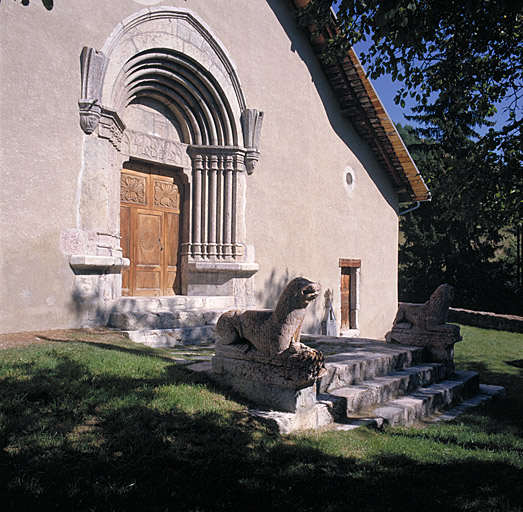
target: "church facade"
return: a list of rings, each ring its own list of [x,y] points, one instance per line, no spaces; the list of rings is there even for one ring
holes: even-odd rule
[[[324,291],[331,290],[338,332],[380,338],[390,329],[397,306],[397,258],[399,202],[428,200],[429,192],[353,52],[329,67],[320,63],[321,36],[311,43],[308,31],[297,26],[294,13],[306,0],[175,0],[159,2],[154,0],[58,0],[50,12],[35,0],[25,7],[16,2],[1,2],[1,162],[2,184],[0,333],[107,324],[124,301],[137,297],[150,308],[176,297],[176,308],[215,304],[237,307],[272,307],[286,283],[299,275],[321,284]],[[326,302],[320,298],[310,309],[303,332],[319,332]]]

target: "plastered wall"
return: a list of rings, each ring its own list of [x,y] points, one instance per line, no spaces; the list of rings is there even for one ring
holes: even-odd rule
[[[80,53],[83,45],[100,49],[120,21],[149,4],[177,6],[190,10],[212,29],[214,35],[223,43],[236,67],[248,107],[265,111],[260,148],[260,159],[254,173],[247,177],[246,242],[254,246],[260,269],[256,276],[256,297],[261,307],[271,307],[287,281],[300,274],[334,291],[335,307],[339,308],[340,258],[361,259],[358,327],[362,336],[381,337],[390,328],[396,308],[397,240],[397,199],[390,184],[370,152],[338,110],[338,106],[304,35],[297,29],[285,0],[197,0],[154,2],[126,0],[58,0],[50,13],[36,0],[26,7],[14,2],[0,3],[0,66],[1,208],[0,229],[2,286],[0,298],[0,332],[8,332],[77,326],[81,322],[74,299],[74,276],[68,263],[75,237],[64,239],[63,231],[78,228],[79,186],[85,136],[79,126],[77,102],[80,94]],[[323,313],[323,299],[318,299],[309,312],[304,331],[317,332]],[[350,192],[344,182],[346,168],[351,167],[355,179]]]

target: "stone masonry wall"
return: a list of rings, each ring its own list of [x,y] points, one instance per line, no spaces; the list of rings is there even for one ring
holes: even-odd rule
[[[455,308],[450,308],[449,312],[448,321],[454,323],[458,323],[466,325],[497,330],[503,330],[513,332],[523,333],[523,317],[521,316],[496,314],[489,312],[474,311],[470,310]]]

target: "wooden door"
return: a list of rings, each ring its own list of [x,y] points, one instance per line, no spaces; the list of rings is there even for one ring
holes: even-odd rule
[[[341,270],[341,329],[351,329],[350,320],[351,301],[350,292],[350,287],[351,269],[347,267],[342,267]]]
[[[130,259],[130,267],[122,272],[122,296],[162,296],[173,295],[180,292],[179,264],[180,214],[180,191],[173,176],[154,174],[154,168],[150,169],[140,166],[141,170],[122,169],[121,178],[121,244],[123,256]]]

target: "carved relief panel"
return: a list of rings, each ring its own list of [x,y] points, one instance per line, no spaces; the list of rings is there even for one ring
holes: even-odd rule
[[[172,178],[165,179],[157,177],[155,177],[153,186],[154,194],[154,206],[173,209],[179,211],[180,206],[179,195],[179,189]]]
[[[147,201],[146,192],[146,177],[128,173],[123,170],[121,176],[121,185],[120,196],[121,202],[145,205]]]

